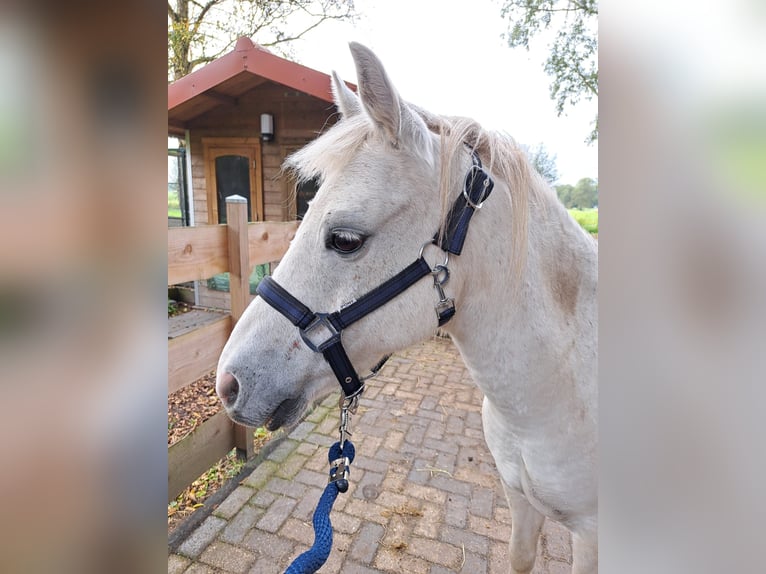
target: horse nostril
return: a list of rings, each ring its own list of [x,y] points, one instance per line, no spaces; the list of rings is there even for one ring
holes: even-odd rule
[[[230,407],[236,402],[239,390],[239,384],[236,378],[228,372],[223,372],[218,376],[216,384],[216,391],[221,400],[226,407]]]

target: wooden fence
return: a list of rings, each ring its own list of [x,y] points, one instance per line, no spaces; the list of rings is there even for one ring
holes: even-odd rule
[[[281,259],[297,229],[298,222],[261,222],[248,224],[246,199],[232,195],[227,200],[227,225],[176,228],[168,228],[168,285],[205,279],[222,272],[230,272],[231,314],[201,328],[168,341],[168,394],[175,392],[215,369],[221,351],[235,323],[241,316],[249,302],[249,277],[254,266]],[[172,501],[180,492],[236,446],[241,456],[249,458],[253,455],[253,430],[233,423],[222,410],[168,449],[168,501]]]

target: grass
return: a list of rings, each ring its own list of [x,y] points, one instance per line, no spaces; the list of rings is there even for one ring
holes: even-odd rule
[[[570,209],[568,210],[571,216],[587,231],[592,234],[598,234],[598,208],[588,209],[583,210],[577,209]]]
[[[168,190],[168,218],[174,218],[181,219],[182,216],[180,204],[180,200],[177,192],[175,191]]]

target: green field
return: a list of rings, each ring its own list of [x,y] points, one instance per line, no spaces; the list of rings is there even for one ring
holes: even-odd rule
[[[168,218],[174,218],[181,219],[182,216],[181,211],[179,198],[178,193],[174,191],[168,190]]]
[[[587,209],[583,210],[575,209],[569,209],[568,211],[573,218],[588,232],[594,234],[598,234],[598,215],[599,213],[597,208],[593,209]]]

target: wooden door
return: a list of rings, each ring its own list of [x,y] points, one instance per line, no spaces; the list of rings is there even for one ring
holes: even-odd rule
[[[203,138],[204,149],[208,211],[208,223],[213,224],[226,223],[225,198],[231,195],[239,195],[247,198],[248,221],[263,221],[263,202],[260,141],[253,138]]]

